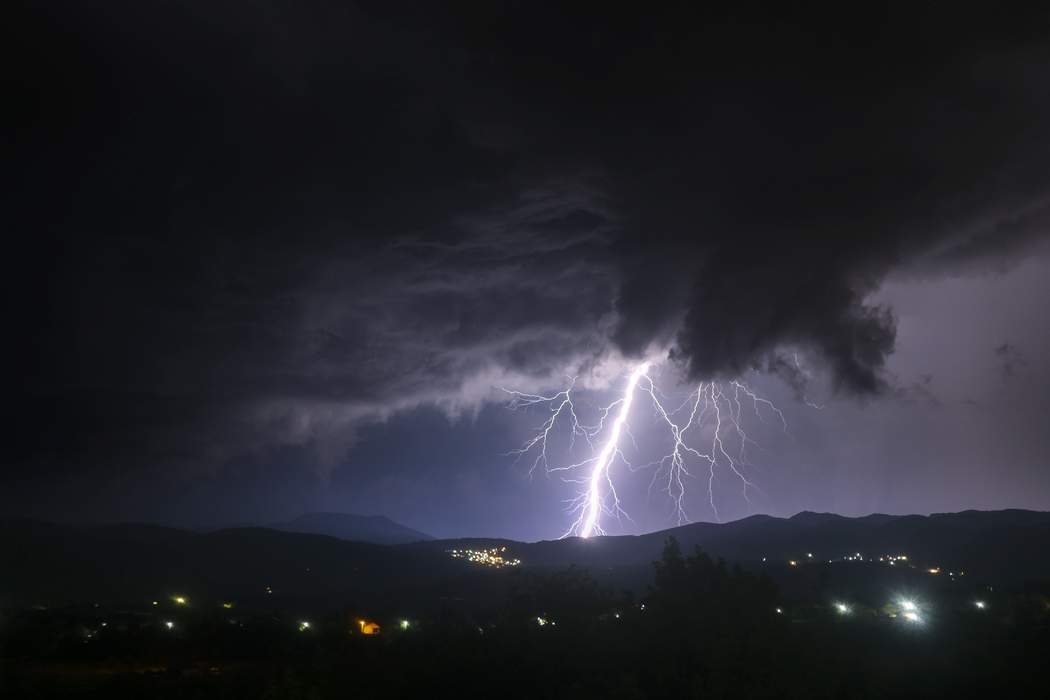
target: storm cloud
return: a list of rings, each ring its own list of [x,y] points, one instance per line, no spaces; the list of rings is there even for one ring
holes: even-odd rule
[[[855,17],[789,12],[771,19],[669,5],[649,12],[575,9],[531,3],[434,4],[346,3],[118,2],[102,7],[21,4],[11,72],[14,86],[5,228],[13,235],[5,272],[6,363],[20,383],[7,408],[11,459],[53,473],[82,469],[132,471],[146,464],[210,464],[275,444],[312,445],[330,463],[352,446],[357,427],[426,404],[456,415],[476,411],[501,383],[546,387],[572,372],[607,382],[618,363],[648,354],[668,354],[695,380],[782,368],[782,352],[798,352],[843,395],[873,396],[892,388],[885,365],[896,344],[895,311],[872,297],[889,275],[937,276],[1012,264],[1046,238],[1049,179],[1047,18],[1042,13],[999,20],[957,8]]]

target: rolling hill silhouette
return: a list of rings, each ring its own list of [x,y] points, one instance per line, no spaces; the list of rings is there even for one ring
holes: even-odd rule
[[[343,513],[321,512],[305,514],[289,521],[269,524],[265,526],[270,529],[290,532],[325,535],[347,540],[381,544],[401,544],[435,539],[422,532],[409,528],[380,515],[365,516]]]
[[[686,552],[699,545],[713,555],[784,578],[788,558],[823,564],[860,551],[867,558],[906,552],[911,561],[968,573],[968,581],[1007,584],[1050,578],[1050,513],[1009,510],[914,516],[874,515],[853,519],[830,514],[804,513],[785,519],[759,515],[724,524],[698,523],[638,536],[622,536],[523,543],[501,539],[430,540],[407,544],[383,545],[263,528],[232,528],[203,534],[151,525],[74,526],[25,521],[0,522],[0,546],[7,556],[0,582],[0,605],[103,601],[145,601],[178,594],[203,599],[231,598],[248,603],[330,605],[469,598],[486,586],[503,585],[519,572],[579,566],[601,579],[643,588],[668,536],[676,537]],[[505,546],[523,565],[513,570],[492,570],[450,558],[446,549]],[[886,566],[864,570],[864,577],[881,576]]]

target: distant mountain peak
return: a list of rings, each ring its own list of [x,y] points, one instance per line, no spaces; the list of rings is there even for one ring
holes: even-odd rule
[[[823,522],[830,521],[847,519],[843,516],[832,513],[823,513],[811,511],[801,511],[790,518],[790,520],[795,521]]]
[[[363,515],[334,512],[315,512],[303,514],[289,521],[268,524],[268,528],[282,531],[326,535],[341,539],[380,544],[402,544],[435,539],[429,535],[400,524],[383,515]]]

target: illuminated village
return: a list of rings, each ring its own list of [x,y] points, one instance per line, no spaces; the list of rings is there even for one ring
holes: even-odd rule
[[[454,559],[461,559],[477,565],[495,568],[513,567],[521,565],[521,559],[504,557],[507,547],[502,547],[479,550],[467,549],[456,549],[448,550],[449,555]]]

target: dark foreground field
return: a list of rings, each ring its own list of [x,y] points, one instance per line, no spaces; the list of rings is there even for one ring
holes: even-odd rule
[[[1046,585],[994,587],[972,582],[914,596],[909,590],[887,593],[885,602],[850,599],[842,589],[832,598],[827,585],[809,595],[786,597],[769,576],[732,569],[699,552],[683,556],[670,540],[643,595],[616,591],[577,569],[544,572],[485,570],[476,575],[501,584],[474,598],[445,590],[444,603],[398,617],[389,609],[374,617],[355,607],[310,611],[305,603],[246,604],[230,601],[173,598],[120,607],[104,604],[6,611],[0,627],[3,663],[0,691],[2,698],[237,698],[468,697],[559,698],[726,698],[1046,697],[1045,661],[1050,657],[1050,599]],[[381,625],[377,634],[362,634],[369,621]]]

